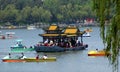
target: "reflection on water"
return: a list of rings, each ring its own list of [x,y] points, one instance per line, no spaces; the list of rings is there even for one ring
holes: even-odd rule
[[[108,59],[105,57],[89,57],[87,56],[87,52],[91,50],[95,50],[97,47],[99,50],[103,49],[103,44],[99,34],[99,27],[92,27],[93,31],[93,32],[89,33],[91,34],[91,37],[85,38],[83,38],[84,43],[87,43],[89,45],[88,49],[81,51],[72,51],[56,53],[45,53],[41,52],[41,53],[37,53],[35,52],[36,51],[30,52],[23,53],[28,57],[34,57],[38,54],[41,56],[45,54],[47,54],[49,56],[53,56],[57,58],[57,61],[53,62],[43,62],[35,63],[37,62],[26,63],[28,62],[22,63],[2,63],[4,62],[0,61],[0,72],[34,72],[32,71],[37,72],[112,72],[112,69],[110,64],[109,63]],[[28,46],[35,45],[37,42],[42,41],[42,37],[38,36],[39,33],[43,33],[43,30],[39,29],[32,30],[22,29],[16,29],[14,30],[2,30],[2,32],[6,32],[8,31],[15,32],[16,37],[23,40],[24,45]],[[1,59],[10,52],[10,48],[9,47],[15,43],[15,39],[7,39],[5,40],[0,40],[0,59]],[[20,53],[12,53],[12,55],[20,55]],[[83,30],[85,29],[83,28],[82,28]]]

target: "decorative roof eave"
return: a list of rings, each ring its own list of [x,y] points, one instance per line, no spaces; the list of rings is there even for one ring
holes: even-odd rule
[[[69,35],[66,36],[69,37],[77,36],[79,35],[73,34]]]
[[[59,36],[59,34],[39,34],[39,36]]]

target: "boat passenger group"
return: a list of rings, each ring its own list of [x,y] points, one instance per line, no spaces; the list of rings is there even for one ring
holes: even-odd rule
[[[21,56],[17,56],[16,59],[23,59],[28,58],[23,54],[25,53],[21,53]],[[3,58],[4,59],[13,59],[13,56],[12,58],[11,53],[8,54],[8,55]],[[41,57],[43,59],[47,59],[48,58],[46,54]],[[36,59],[39,59],[40,58],[38,54],[36,57]]]
[[[13,46],[10,48],[28,48],[26,46],[21,43],[21,42],[22,41],[18,42]],[[33,48],[31,45],[29,48]]]
[[[28,58],[23,54],[25,53],[21,53],[21,56],[18,56],[14,57],[14,58],[19,59],[23,59]],[[4,59],[12,59],[13,57],[12,56],[10,52],[8,55],[3,58]]]
[[[52,40],[46,39],[43,43],[39,42],[38,42],[36,46],[58,46],[68,48],[72,47],[81,46],[83,45],[83,43],[77,40],[75,40],[72,38],[66,38],[64,39],[60,39],[56,40],[52,39],[54,40],[50,39]]]

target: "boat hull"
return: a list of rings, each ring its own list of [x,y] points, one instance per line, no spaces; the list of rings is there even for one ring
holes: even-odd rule
[[[34,48],[13,48],[12,47],[11,52],[23,52],[30,51],[34,51]]]
[[[25,60],[23,59],[2,59],[3,62],[25,62]]]
[[[34,47],[36,52],[58,52],[71,51],[77,51],[86,49],[88,46],[89,45],[82,45],[84,46],[73,47],[69,48],[65,48],[57,46],[36,46]]]
[[[43,58],[38,59],[34,58],[25,58],[25,61],[28,62],[49,62],[56,61],[56,57],[49,57],[45,59]]]
[[[43,58],[38,59],[34,58],[30,58],[20,59],[2,59],[3,62],[51,62],[56,61],[56,57],[49,57],[45,59]]]
[[[89,53],[88,51],[88,56],[107,56],[111,54],[109,52],[101,51],[90,51]]]

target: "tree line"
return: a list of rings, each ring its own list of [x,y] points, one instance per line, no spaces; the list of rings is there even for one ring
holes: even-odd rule
[[[93,6],[92,0],[0,0],[0,24],[5,24],[3,23],[9,22],[13,24],[17,24],[16,25],[20,23],[25,24],[29,24],[41,22],[50,23],[54,22],[65,23],[71,23],[80,22],[78,21],[83,20],[87,18],[95,18],[95,14],[92,10],[92,4]]]

